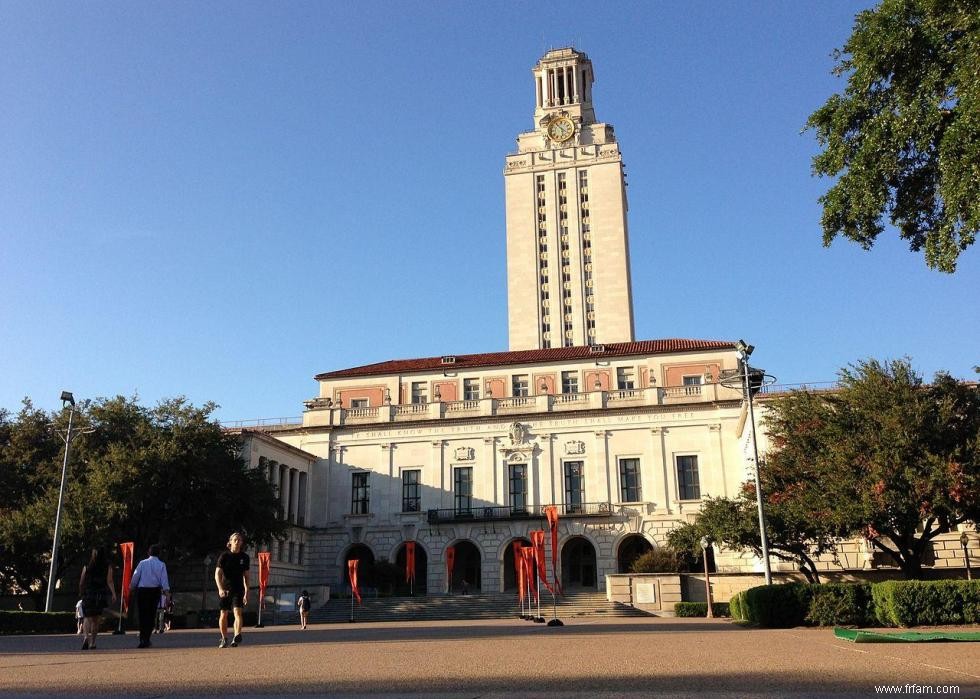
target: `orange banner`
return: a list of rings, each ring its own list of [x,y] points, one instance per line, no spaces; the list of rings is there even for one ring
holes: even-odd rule
[[[559,576],[558,563],[558,508],[554,505],[549,505],[544,508],[544,512],[550,529],[552,550],[552,567],[555,593],[563,595]]]
[[[548,591],[554,594],[554,590],[548,581],[545,560],[544,530],[536,530],[530,532],[531,539],[535,557],[538,576]]]
[[[523,603],[526,594],[525,587],[525,568],[524,561],[523,546],[520,541],[514,541],[513,546],[515,565],[515,571],[518,590],[519,601]]]
[[[265,592],[267,587],[270,574],[271,564],[271,552],[260,552],[257,554],[258,558],[259,598],[260,608],[264,608],[264,604]]]
[[[524,568],[525,582],[528,586],[530,595],[532,599],[536,599],[538,595],[537,588],[534,561],[534,551],[533,547],[523,547],[522,549]]]
[[[123,614],[128,613],[130,586],[133,569],[133,562],[134,542],[124,542],[119,544],[120,554],[121,552],[123,566],[122,570],[121,593],[123,608]]]
[[[415,561],[415,541],[408,541],[405,543],[406,555],[405,582],[414,581],[416,572]]]
[[[455,548],[454,546],[447,547],[445,552],[446,556],[446,564],[448,584],[448,589],[451,593],[452,587],[452,581],[455,559]]]
[[[358,604],[362,604],[362,600],[358,584],[358,569],[359,559],[348,560],[348,573],[353,597],[357,600]]]

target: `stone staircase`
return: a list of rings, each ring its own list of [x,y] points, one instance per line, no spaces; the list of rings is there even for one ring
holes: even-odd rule
[[[355,605],[354,615],[357,622],[386,621],[418,621],[516,618],[519,613],[518,601],[515,593],[500,593],[445,596],[417,597],[389,597],[365,598],[362,605]],[[651,616],[646,613],[624,604],[609,602],[604,593],[588,592],[572,592],[558,599],[558,616],[561,620],[576,617],[622,617]],[[349,623],[351,607],[349,599],[332,599],[325,605],[310,611],[310,623]],[[552,618],[554,610],[550,594],[542,595],[541,614],[546,619]],[[276,624],[298,624],[298,612],[279,613]]]

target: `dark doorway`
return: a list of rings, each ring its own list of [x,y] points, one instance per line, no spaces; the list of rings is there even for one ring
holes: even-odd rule
[[[528,539],[521,537],[508,542],[504,557],[504,591],[517,591],[517,575],[515,567],[515,559],[513,547],[514,542],[517,541],[527,548],[532,544]]]
[[[473,591],[481,589],[481,558],[479,550],[472,542],[463,540],[455,543],[455,562],[452,577],[452,593],[457,594],[466,591]]]
[[[350,583],[348,575],[348,561],[355,559],[359,560],[358,569],[358,582],[359,586],[362,590],[366,587],[374,587],[374,582],[372,578],[372,570],[375,559],[374,555],[370,548],[362,544],[357,544],[349,548],[345,556],[341,572],[341,589],[350,591]]]
[[[637,534],[633,534],[625,537],[620,544],[617,558],[618,566],[618,572],[622,574],[630,572],[630,568],[634,561],[641,556],[652,549],[652,545],[641,535]]]
[[[580,537],[574,537],[566,542],[562,549],[561,559],[562,565],[562,584],[566,589],[581,588],[597,589],[596,578],[596,553],[594,547],[587,539]]]
[[[425,595],[427,591],[427,555],[424,549],[416,542],[415,549],[416,569],[414,585],[414,595]],[[399,581],[395,587],[396,595],[409,595],[413,590],[412,586],[405,580],[406,560],[406,547],[402,543],[396,556],[396,565],[401,573]]]

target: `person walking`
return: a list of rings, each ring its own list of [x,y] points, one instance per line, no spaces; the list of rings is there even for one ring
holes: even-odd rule
[[[303,590],[297,601],[297,605],[299,609],[300,617],[301,629],[305,630],[308,625],[309,614],[311,606],[311,599],[307,590]]]
[[[215,572],[215,580],[220,598],[219,607],[220,611],[219,624],[220,637],[219,648],[227,648],[228,614],[231,610],[234,615],[234,635],[230,644],[233,648],[242,643],[242,630],[243,608],[247,604],[249,557],[243,550],[244,538],[240,533],[234,531],[229,538],[226,551],[219,556]]]
[[[136,599],[139,618],[139,642],[137,648],[146,648],[151,646],[151,638],[156,618],[156,612],[161,593],[169,597],[170,588],[166,565],[159,558],[160,547],[156,544],[149,546],[147,558],[140,561],[133,573],[131,581],[130,590],[136,592]]]
[[[82,570],[79,585],[83,618],[82,631],[84,638],[81,650],[96,649],[96,640],[103,611],[110,602],[115,602],[116,598],[111,566],[104,547],[92,548],[89,560]]]
[[[76,604],[77,635],[82,635],[83,633],[84,618],[83,607],[83,601],[79,599]]]

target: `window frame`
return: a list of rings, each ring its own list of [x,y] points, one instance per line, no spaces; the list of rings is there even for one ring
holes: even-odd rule
[[[358,471],[352,473],[351,490],[351,515],[366,515],[370,513],[370,472],[366,471]],[[362,480],[362,485],[357,483]],[[357,496],[362,494],[362,498]]]
[[[528,486],[528,464],[521,462],[516,462],[508,465],[508,505],[511,513],[524,513],[528,511],[528,501],[529,497]],[[520,503],[515,502],[515,495],[519,493],[514,488],[515,484],[520,484],[521,488],[520,494],[522,502]],[[517,477],[517,470],[521,470],[521,475]]]
[[[573,371],[561,371],[559,376],[561,385],[561,389],[562,394],[571,394],[580,392],[579,391],[578,371],[571,370]],[[567,386],[573,386],[575,390],[566,390]]]
[[[585,494],[585,461],[580,459],[562,461],[563,485],[563,495],[566,514],[581,513],[584,509],[584,505],[586,501]],[[578,480],[578,501],[574,502],[570,497],[573,491],[571,487],[576,477]],[[580,470],[577,476],[571,473],[569,468],[576,464]]]
[[[402,483],[402,492],[401,513],[412,513],[421,512],[421,468],[406,468],[401,470],[400,476]],[[406,481],[406,474],[414,474],[416,478],[415,482],[410,481]],[[412,509],[406,507],[407,503],[409,505],[414,504],[416,508]],[[408,494],[414,490],[414,495]]]
[[[473,466],[453,466],[453,493],[454,513],[457,515],[470,515],[473,511]],[[467,476],[465,483],[468,487],[469,492],[464,494],[460,492],[460,485],[463,484],[460,477],[464,472]],[[465,500],[467,507],[461,507],[461,502]]]
[[[362,398],[350,398],[350,409],[363,408],[370,408],[370,398],[360,397]]]
[[[617,367],[616,372],[617,390],[635,390],[637,386],[636,379],[636,368],[632,366],[628,366],[624,367]]]
[[[463,391],[462,399],[467,401],[480,400],[481,382],[479,378],[464,378],[463,381],[462,391]]]
[[[410,384],[410,399],[412,404],[428,404],[428,381],[412,381]]]
[[[677,486],[677,493],[678,501],[683,502],[693,502],[701,500],[700,472],[701,468],[699,453],[685,452],[683,453],[674,453],[674,470]],[[693,474],[693,484],[687,482],[687,478],[682,479],[684,482],[682,487],[682,480],[681,459],[693,459],[693,469],[688,469],[686,472]],[[696,497],[683,497],[693,493]]]
[[[640,456],[632,456],[629,455],[617,457],[620,491],[620,502],[625,503],[639,503],[643,502],[642,487],[642,461]],[[630,500],[629,495],[630,486],[627,484],[628,476],[625,470],[625,462],[635,462],[635,471],[633,475],[635,482],[634,486],[636,498]]]
[[[511,381],[512,387],[512,397],[528,397],[530,394],[530,374],[514,374]]]

